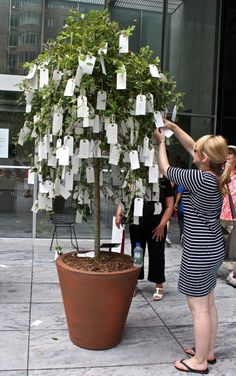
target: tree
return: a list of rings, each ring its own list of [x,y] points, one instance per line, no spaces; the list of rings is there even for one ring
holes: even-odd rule
[[[32,169],[39,174],[40,187],[38,199],[34,208],[52,210],[52,198],[58,195],[65,197],[72,194],[77,207],[77,220],[87,216],[94,207],[95,221],[95,257],[99,258],[100,240],[100,199],[101,195],[125,201],[128,210],[133,199],[152,192],[154,184],[158,183],[157,170],[152,142],[153,129],[162,122],[160,111],[166,111],[168,103],[173,102],[178,108],[181,104],[182,93],[177,92],[175,81],[166,73],[162,73],[158,67],[159,57],[154,57],[148,46],[140,49],[138,53],[131,52],[128,46],[129,38],[134,30],[134,25],[122,30],[118,23],[110,20],[108,11],[91,11],[84,15],[73,9],[62,31],[54,41],[49,41],[45,46],[45,51],[34,61],[24,65],[31,70],[21,86],[26,96],[26,120],[19,136],[19,143],[23,145],[25,141],[35,139],[35,155]],[[105,168],[120,178],[120,186],[112,189],[102,182],[102,172]],[[148,181],[147,174],[154,167],[155,177]]]

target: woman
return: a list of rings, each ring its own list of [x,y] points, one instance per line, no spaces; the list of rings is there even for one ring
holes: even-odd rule
[[[164,294],[163,288],[163,284],[165,281],[165,243],[167,231],[167,224],[173,212],[174,200],[174,193],[171,184],[166,178],[161,178],[160,182],[159,213],[154,214],[157,202],[144,200],[143,216],[139,218],[139,224],[130,224],[129,228],[130,232],[130,237],[132,250],[132,254],[137,242],[140,242],[145,255],[146,243],[148,246],[148,253],[149,257],[148,270],[148,280],[155,283],[155,289],[153,295],[153,300],[157,301],[162,299]],[[119,205],[116,214],[115,222],[118,227],[122,221],[123,213],[123,209],[121,205]],[[144,279],[144,268],[142,267],[140,272],[139,279]]]
[[[185,189],[183,194],[184,212],[185,217],[184,222],[183,252],[178,285],[180,291],[186,295],[189,307],[193,317],[195,343],[193,348],[184,351],[193,357],[189,359],[176,361],[174,365],[179,371],[205,374],[209,372],[207,364],[216,362],[214,350],[217,328],[217,313],[214,301],[214,290],[217,278],[217,272],[224,259],[224,244],[220,221],[220,215],[223,198],[222,194],[226,191],[225,187],[230,178],[230,171],[227,167],[222,173],[222,165],[225,161],[227,156],[227,144],[223,137],[209,135],[201,137],[195,144],[193,139],[174,123],[164,120],[165,127],[173,131],[176,137],[193,158],[194,163],[199,170],[170,167],[166,153],[164,133],[162,129],[158,129],[153,133],[159,145],[159,164],[163,174],[175,183],[183,185]]]
[[[228,145],[228,151],[227,162],[231,165],[233,169],[231,175],[231,180],[229,184],[229,190],[233,200],[234,205],[236,208],[236,146],[232,145]],[[221,215],[221,223],[225,230],[230,233],[232,231],[233,225],[233,220],[229,200],[229,196],[225,195],[222,208]],[[228,267],[228,271],[227,282],[234,287],[236,287],[235,268],[235,262],[226,262],[226,266]]]

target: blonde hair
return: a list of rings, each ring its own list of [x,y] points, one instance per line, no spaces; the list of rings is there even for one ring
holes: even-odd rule
[[[229,163],[225,164],[226,160],[228,153],[228,148],[226,140],[222,136],[216,135],[218,136],[210,135],[206,135],[198,139],[194,147],[197,153],[201,156],[207,156],[209,161],[209,168],[218,176],[219,190],[224,194],[228,193],[228,187],[227,185],[230,181],[230,176],[232,171],[232,167]],[[223,170],[223,164],[226,165]]]

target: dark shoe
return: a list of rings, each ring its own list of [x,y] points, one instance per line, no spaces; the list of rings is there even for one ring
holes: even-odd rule
[[[190,356],[194,356],[195,354],[195,347],[191,347],[193,348],[189,348],[184,350],[186,354]],[[217,359],[215,358],[211,360],[207,360],[208,364],[214,365],[217,361]]]
[[[197,370],[192,368],[185,363],[185,359],[183,359],[179,361],[180,363],[184,365],[185,368],[186,366],[186,370],[182,369],[178,367],[174,364],[175,368],[180,371],[183,372],[199,373],[200,374],[207,374],[209,373],[209,369],[208,368],[205,370]]]

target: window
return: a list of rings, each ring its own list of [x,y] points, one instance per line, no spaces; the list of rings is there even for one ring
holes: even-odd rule
[[[14,46],[15,48],[18,44],[18,35],[15,34],[11,34],[10,37],[9,42],[9,46]]]
[[[39,33],[29,32],[25,32],[20,35],[19,42],[20,45],[25,44],[31,44],[38,45],[40,42],[40,37]]]
[[[39,24],[40,22],[40,13],[31,11],[33,12],[24,12],[20,17],[20,25],[27,24]]]

